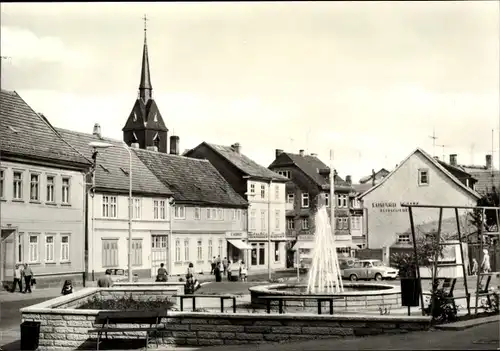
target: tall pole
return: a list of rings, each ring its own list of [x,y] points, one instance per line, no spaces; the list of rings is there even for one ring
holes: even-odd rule
[[[130,148],[123,146],[128,151],[129,155],[129,210],[128,229],[129,233],[128,252],[128,270],[129,282],[133,282],[132,269],[132,220],[133,214],[132,191],[132,154]]]
[[[330,203],[329,201],[330,209],[330,220],[332,231],[333,236],[334,234],[334,241],[335,239],[335,207],[336,203],[334,187],[335,187],[334,181],[335,175],[333,160],[334,155],[333,154],[333,150],[330,150]]]
[[[270,281],[272,277],[271,268],[271,220],[271,190],[272,178],[269,182],[268,189],[268,238],[268,275]]]

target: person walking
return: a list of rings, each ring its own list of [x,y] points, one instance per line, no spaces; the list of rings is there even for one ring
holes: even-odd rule
[[[478,263],[476,259],[474,257],[472,260],[472,269],[471,274],[475,276],[478,272]]]
[[[241,281],[246,282],[247,280],[248,271],[247,269],[244,261],[242,261],[240,267],[240,277]]]
[[[215,274],[216,261],[216,257],[214,256],[212,261],[211,264],[211,270],[210,274],[213,275],[211,274]]]
[[[223,270],[224,276],[226,275],[228,263],[227,257],[224,257],[224,258],[222,262],[223,266]]]
[[[488,273],[491,271],[490,258],[489,254],[487,249],[483,249],[483,258],[481,266],[483,273]]]
[[[12,292],[15,292],[16,285],[20,286],[19,287],[19,292],[23,293],[22,284],[22,280],[23,270],[22,270],[20,265],[18,264],[15,265],[14,274],[14,278],[13,283]]]
[[[23,272],[24,276],[25,286],[24,293],[28,293],[26,292],[32,293],[31,287],[31,283],[33,276],[33,272],[31,268],[27,263],[25,263]]]

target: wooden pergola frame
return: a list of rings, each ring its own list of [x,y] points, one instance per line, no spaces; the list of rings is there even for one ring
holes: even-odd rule
[[[481,210],[481,214],[480,218],[482,223],[484,222],[485,214],[485,210],[495,210],[497,215],[497,232],[486,232],[490,235],[495,235],[499,236],[500,232],[500,207],[484,206],[461,206],[439,205],[419,205],[401,204],[402,207],[408,208],[414,253],[415,257],[418,258],[414,219],[413,214],[413,208],[434,208],[439,209],[439,216],[437,236],[438,242],[440,244],[441,229],[442,225],[443,209],[453,209],[455,213],[460,251],[462,264],[462,271],[464,279],[464,283],[467,299],[468,314],[470,315],[470,297],[468,292],[467,279],[467,274],[465,266],[463,249],[462,244],[462,235],[460,227],[460,222],[458,210],[460,209],[471,210]],[[477,314],[478,307],[480,280],[480,274],[477,274],[475,301],[475,314]],[[437,264],[439,257],[435,257],[434,262],[434,268],[432,271],[432,287],[434,286],[437,273]],[[417,268],[416,272],[418,283],[421,289],[422,285],[422,281],[420,273],[420,268],[418,260],[417,258],[415,263]],[[478,229],[478,233],[480,244],[480,252],[483,252],[483,225]],[[425,315],[423,295],[421,292],[420,297],[422,315]],[[431,301],[434,301],[434,289],[431,288]],[[439,256],[437,252],[435,256]],[[432,311],[433,306],[431,306]]]

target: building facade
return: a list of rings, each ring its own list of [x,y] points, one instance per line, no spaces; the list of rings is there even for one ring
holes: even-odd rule
[[[91,164],[62,139],[45,117],[34,112],[17,93],[2,90],[0,104],[0,139],[1,161],[0,169],[1,245],[0,273],[2,282],[12,281],[15,264],[27,263],[31,266],[39,286],[61,285],[63,279],[71,279],[77,284],[82,281],[85,270],[85,193],[86,189],[85,178]]]
[[[316,154],[306,155],[302,149],[298,154],[289,153],[279,149],[275,153],[275,159],[268,168],[287,178],[286,191],[287,210],[286,214],[287,228],[288,235],[294,238],[297,242],[294,249],[300,248],[300,257],[306,259],[310,257],[314,243],[315,219],[320,197],[323,197],[327,208],[331,208],[332,204],[330,197],[330,168],[319,159]],[[351,192],[350,177],[345,181],[336,174],[335,179],[335,198],[333,202],[335,209],[335,239],[339,252],[349,254],[352,246],[351,231],[352,226],[351,211]],[[295,263],[297,258],[290,257]]]
[[[410,225],[409,216],[407,208],[401,206],[402,203],[408,203],[424,205],[476,206],[479,196],[472,188],[468,187],[454,176],[434,158],[421,149],[417,149],[404,160],[383,180],[360,195],[365,211],[367,226],[367,247],[371,249],[387,248],[396,243],[403,243],[411,241],[408,231]],[[415,225],[439,220],[439,210],[435,208],[415,208],[413,212]],[[454,216],[453,210],[446,208],[443,212],[443,219]]]
[[[249,249],[246,222],[248,204],[244,198],[237,194],[213,166],[208,161],[190,158],[178,155],[176,149],[170,154],[150,150],[132,149],[138,157],[159,180],[173,190],[172,227],[168,246],[170,261],[168,270],[171,275],[181,275],[186,273],[189,263],[193,263],[196,272],[210,273],[213,259],[218,257],[236,261],[240,260],[245,261]]]
[[[237,193],[248,201],[248,241],[250,248],[247,258],[251,270],[262,270],[267,268],[278,269],[287,267],[287,258],[286,253],[291,246],[292,237],[286,235],[285,218],[286,206],[285,190],[286,178],[258,164],[243,154],[239,142],[229,146],[216,145],[204,142],[193,149],[189,150],[184,154],[188,157],[208,160],[214,166]]]

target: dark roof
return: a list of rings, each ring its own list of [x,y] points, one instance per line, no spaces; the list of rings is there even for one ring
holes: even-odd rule
[[[4,157],[9,155],[56,163],[59,165],[66,165],[83,169],[90,167],[90,162],[86,159],[64,140],[44,116],[35,112],[16,92],[1,90],[0,99],[0,150]]]
[[[280,155],[286,155],[294,165],[305,173],[309,177],[320,187],[324,189],[329,189],[330,185],[329,178],[319,173],[319,170],[329,171],[329,167],[324,163],[316,156],[308,155],[301,156],[300,154],[296,154],[285,152]],[[346,187],[351,188],[350,184],[345,181],[337,175],[335,175],[335,186]],[[280,162],[276,160],[268,167],[280,167]]]
[[[136,154],[147,167],[166,185],[173,191],[174,199],[179,202],[196,203],[196,204],[244,207],[248,206],[247,201],[238,194],[232,188],[209,161],[157,152],[139,149],[133,149]]]
[[[352,186],[355,191],[358,195],[363,193],[370,189],[373,185],[369,182],[368,183],[356,184],[352,184]]]
[[[477,168],[468,167],[464,167],[467,172],[478,181],[474,185],[476,191],[481,194],[485,194],[492,190],[493,185],[496,189],[500,189],[500,171],[493,170],[484,168],[483,169]]]
[[[375,174],[375,178],[377,181],[377,177],[383,178],[386,176],[391,172],[384,168],[383,168],[376,172]],[[371,174],[369,175],[364,177],[359,180],[359,183],[363,184],[373,180],[373,174]]]
[[[280,175],[257,163],[245,155],[237,152],[230,146],[217,145],[204,142],[206,145],[220,155],[237,168],[242,172],[251,177],[287,182],[288,178]]]
[[[124,143],[116,140],[104,138],[100,138],[91,134],[82,133],[63,129],[57,129],[66,141],[73,145],[77,150],[91,160],[93,150],[89,145],[90,142],[103,142],[112,144],[118,147],[112,147],[99,151],[97,158],[96,177],[96,186],[97,190],[103,190],[119,192],[129,192],[129,154],[125,148]],[[169,196],[173,192],[159,180],[141,161],[136,154],[132,152],[132,188],[134,193],[161,196]]]

